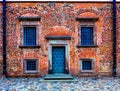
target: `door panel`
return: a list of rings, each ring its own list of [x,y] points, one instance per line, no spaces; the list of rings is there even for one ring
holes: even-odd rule
[[[65,47],[52,47],[52,72],[55,73],[64,73],[65,71]]]

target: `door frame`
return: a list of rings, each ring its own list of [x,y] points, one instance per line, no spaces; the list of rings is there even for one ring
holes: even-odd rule
[[[55,46],[59,46],[57,47],[61,46],[64,46],[65,48],[65,73],[67,73],[68,75],[69,71],[69,59],[70,61],[69,54],[69,42],[66,40],[50,40],[48,47],[48,51],[49,61],[49,67],[48,65],[49,74],[50,74],[54,73],[52,71],[52,47]]]

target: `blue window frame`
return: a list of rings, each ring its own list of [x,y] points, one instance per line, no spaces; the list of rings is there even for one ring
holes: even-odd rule
[[[81,45],[84,46],[89,46],[94,45],[94,40],[93,31],[93,27],[81,27]]]
[[[82,70],[92,70],[92,61],[88,60],[89,61],[86,60],[84,61],[82,61]]]
[[[36,60],[30,60],[26,61],[26,70],[29,71],[36,71],[37,69],[37,67]]]
[[[36,27],[24,27],[24,45],[27,46],[35,46],[36,44]]]

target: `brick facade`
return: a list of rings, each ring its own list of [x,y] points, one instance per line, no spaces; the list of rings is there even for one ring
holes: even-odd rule
[[[7,76],[19,77],[26,76],[43,76],[48,73],[49,69],[49,54],[48,50],[49,48],[49,44],[51,40],[47,40],[45,36],[69,36],[73,37],[69,40],[65,40],[68,42],[69,46],[69,58],[68,63],[69,73],[76,76],[112,76],[113,54],[113,14],[112,3],[76,3],[72,2],[68,3],[44,3],[40,2],[30,3],[24,3],[20,2],[14,3],[11,2],[7,3]],[[21,24],[24,23],[17,18],[20,16],[25,17],[29,17],[33,16],[35,17],[40,15],[41,19],[38,23],[40,27],[39,28],[39,36],[38,40],[39,42],[40,48],[20,48],[21,44]],[[78,47],[79,43],[79,28],[82,21],[78,21],[75,19],[80,17],[81,18],[93,18],[97,17],[99,19],[98,20],[94,22],[96,39],[95,38],[96,43],[96,47]],[[30,58],[35,58],[39,60],[39,73],[37,74],[24,74],[23,65],[23,61],[24,59],[28,59]],[[80,59],[84,59],[83,58],[89,59],[94,59],[95,63],[94,61],[95,68],[94,72],[80,72],[80,63],[79,65]],[[120,39],[119,34],[120,36],[119,27],[120,29],[119,22],[119,14],[120,10],[119,7],[120,3],[117,3],[117,56],[117,72],[119,77],[120,75],[120,60],[119,55],[120,57],[119,49],[120,51],[119,42]],[[0,73],[2,73],[2,26],[0,26]],[[1,9],[1,7],[0,10],[0,16],[2,16]],[[53,40],[57,43],[59,41],[57,40]],[[3,6],[0,3],[0,7]],[[0,22],[1,24],[0,25],[2,25],[2,21]]]

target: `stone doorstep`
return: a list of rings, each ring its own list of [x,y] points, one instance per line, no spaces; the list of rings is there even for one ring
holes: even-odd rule
[[[41,82],[78,82],[79,80],[75,78],[76,79],[68,80],[62,80],[64,79],[60,80],[47,80],[43,79],[39,81]]]
[[[47,74],[44,78],[43,82],[44,81],[76,81],[76,79],[72,76],[69,74]]]

